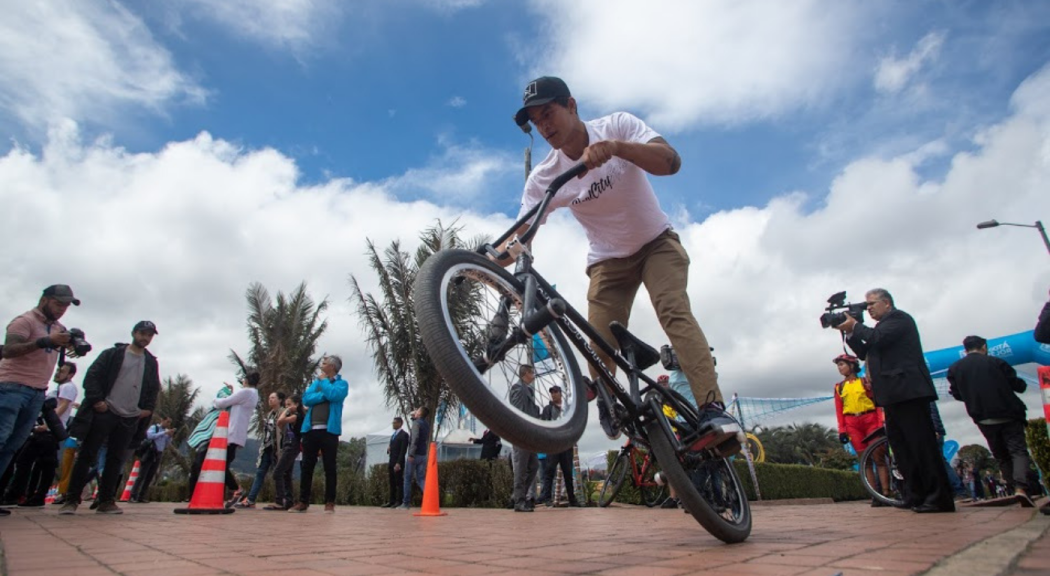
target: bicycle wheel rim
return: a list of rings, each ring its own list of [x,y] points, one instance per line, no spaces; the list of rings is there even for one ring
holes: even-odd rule
[[[862,484],[867,491],[875,500],[890,506],[900,506],[904,505],[903,492],[903,480],[898,471],[887,438],[881,437],[870,444],[864,451],[859,462],[859,472]],[[882,483],[877,470],[881,466],[886,467],[889,486],[883,490],[872,484],[872,480]]]
[[[599,497],[599,507],[608,507],[615,499],[621,489],[626,477],[626,473],[629,465],[628,460],[628,453],[621,453],[616,459],[610,470]]]

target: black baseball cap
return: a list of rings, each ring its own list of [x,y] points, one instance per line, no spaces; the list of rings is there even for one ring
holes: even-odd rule
[[[51,285],[44,289],[43,296],[53,298],[65,304],[72,304],[77,306],[81,305],[81,301],[75,297],[71,288],[67,285]]]
[[[144,332],[151,331],[155,334],[159,334],[156,325],[151,321],[146,320],[142,320],[135,324],[133,328],[133,332]]]
[[[562,388],[558,385],[554,385],[549,388],[549,392],[551,393],[558,392],[562,392]]]
[[[515,114],[515,121],[518,126],[525,126],[529,121],[527,108],[544,105],[558,98],[572,96],[564,80],[556,77],[544,76],[531,81],[526,87],[523,94],[523,107]]]

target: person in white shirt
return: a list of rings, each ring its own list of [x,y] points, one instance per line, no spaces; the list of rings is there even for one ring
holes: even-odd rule
[[[227,488],[233,492],[233,497],[227,502],[230,507],[244,495],[237,482],[235,474],[231,470],[230,466],[236,455],[238,448],[245,446],[249,429],[251,418],[259,402],[258,386],[261,378],[259,372],[252,371],[247,373],[242,382],[242,387],[229,396],[222,398],[216,398],[213,402],[214,407],[220,409],[229,409],[230,413],[227,441],[226,470],[225,482]]]
[[[595,120],[583,121],[578,114],[577,103],[563,80],[553,77],[541,77],[527,84],[523,97],[523,105],[514,118],[523,129],[530,121],[553,149],[528,177],[522,198],[521,215],[540,202],[553,179],[581,162],[588,171],[564,185],[551,202],[551,210],[567,206],[584,228],[590,245],[586,273],[590,277],[588,319],[606,341],[615,346],[609,323],[616,321],[627,326],[636,292],[644,283],[663,329],[677,354],[700,409],[702,419],[716,425],[727,420],[708,341],[693,314],[687,290],[689,258],[661,207],[646,175],[664,176],[677,173],[682,162],[677,152],[665,139],[635,116],[620,111]],[[606,434],[615,439],[621,433],[599,404]],[[595,349],[605,365],[615,372],[616,366],[599,348]],[[505,257],[499,264],[509,265],[513,259]],[[527,224],[516,232],[523,235]]]

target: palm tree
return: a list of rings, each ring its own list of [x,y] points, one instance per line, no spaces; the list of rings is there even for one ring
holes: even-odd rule
[[[837,436],[831,429],[816,423],[804,423],[778,427],[765,428],[758,436],[765,449],[768,462],[813,465],[820,465],[824,460],[829,452],[838,447]]]
[[[252,367],[260,373],[261,379],[258,390],[261,399],[267,398],[271,392],[283,391],[289,394],[301,393],[316,374],[321,358],[315,356],[318,340],[327,328],[327,321],[320,317],[328,306],[327,298],[316,304],[307,291],[306,283],[301,283],[289,296],[279,292],[274,300],[260,283],[252,283],[245,293],[249,311],[247,326],[250,347],[246,360],[231,349],[229,358],[238,367],[242,377]],[[264,416],[268,406],[262,401],[257,409],[256,424]]]
[[[465,243],[459,236],[462,227],[445,226],[439,221],[419,234],[421,242],[413,257],[401,249],[401,242],[395,239],[381,255],[372,240],[367,241],[367,253],[370,265],[379,278],[379,298],[363,291],[357,278],[351,274],[350,282],[352,290],[351,302],[356,306],[374,362],[376,372],[382,384],[387,407],[406,415],[419,406],[427,407],[433,421],[443,422],[459,403],[433,366],[422,343],[414,311],[414,282],[419,269],[432,254],[445,249],[478,247],[486,240],[479,236]]]
[[[172,426],[175,431],[165,455],[174,454],[172,458],[167,460],[167,467],[176,467],[188,473],[189,467],[189,461],[179,453],[178,448],[192,430],[189,420],[193,406],[201,390],[193,386],[192,380],[184,374],[178,374],[173,377],[165,378],[158,396],[154,412],[156,421],[169,416],[172,420]]]

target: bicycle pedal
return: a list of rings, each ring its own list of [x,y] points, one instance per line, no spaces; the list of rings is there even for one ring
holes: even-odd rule
[[[728,423],[714,424],[709,426],[707,431],[695,442],[688,448],[692,451],[699,451],[714,447],[720,446],[731,438],[743,437],[743,430],[736,422]]]
[[[715,454],[723,458],[727,458],[739,454],[742,450],[746,442],[746,437],[742,431],[734,436],[718,445],[714,449]]]

